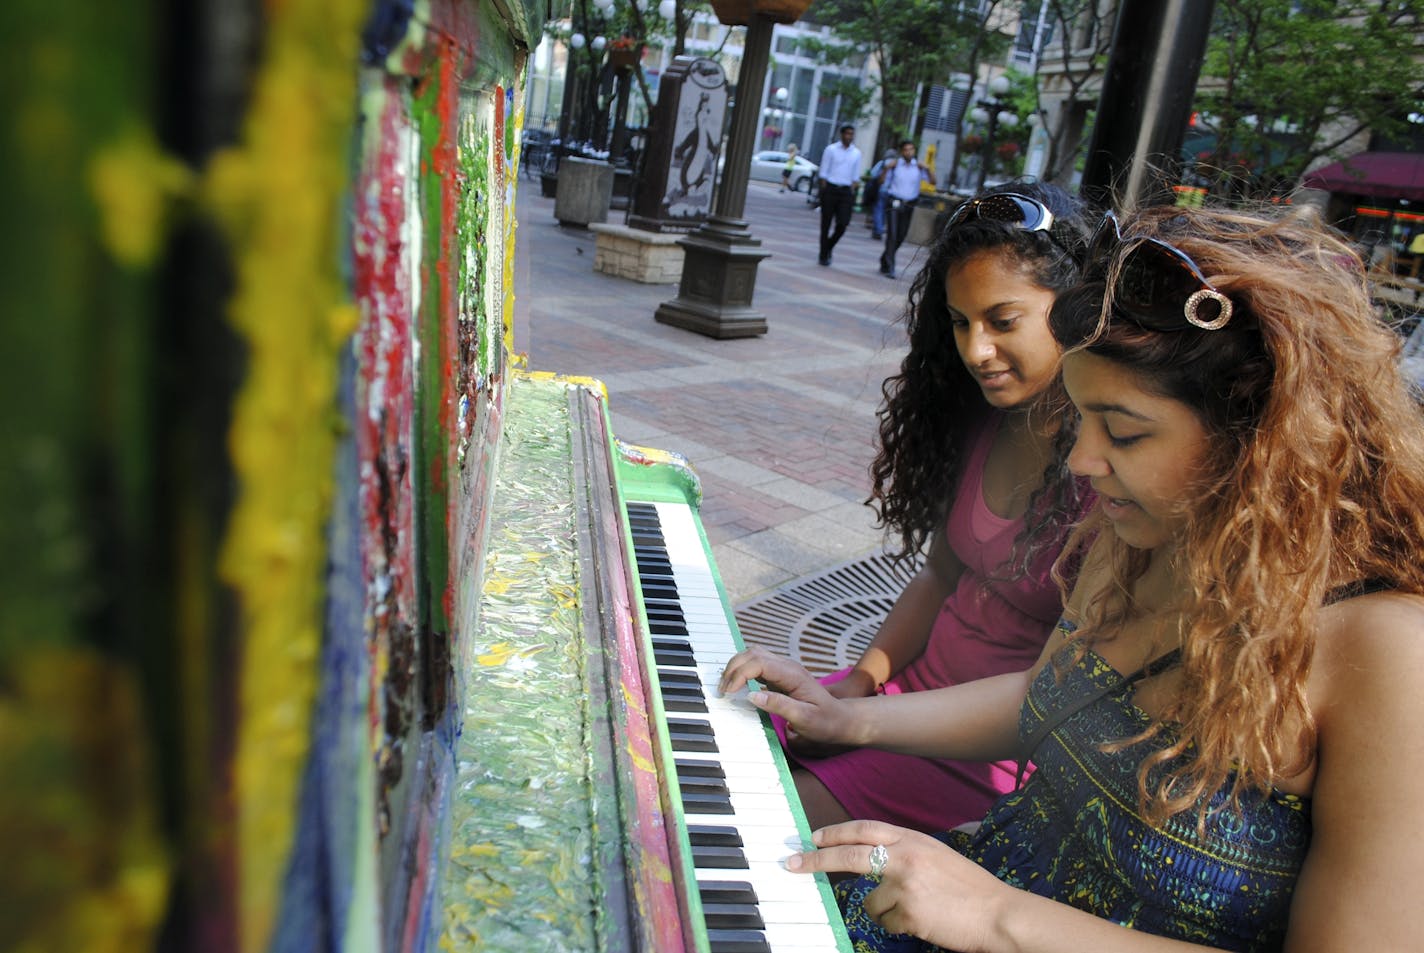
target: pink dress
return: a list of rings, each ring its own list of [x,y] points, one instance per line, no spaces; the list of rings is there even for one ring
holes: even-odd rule
[[[1006,582],[989,578],[1012,575],[1001,568],[1009,560],[1023,520],[996,517],[985,503],[982,483],[984,464],[1003,415],[995,413],[979,430],[965,465],[946,526],[946,541],[965,568],[954,591],[941,607],[924,652],[885,684],[885,693],[920,691],[1029,668],[1035,661],[1061,613],[1060,594],[1049,573],[1057,550],[1042,553],[1024,577]],[[853,818],[879,820],[934,833],[983,817],[992,803],[1015,786],[1014,762],[981,763],[922,758],[868,749],[857,749],[823,759],[790,757],[820,780]],[[775,718],[777,731],[785,743],[783,720]],[[845,677],[844,671],[823,678],[828,683]]]

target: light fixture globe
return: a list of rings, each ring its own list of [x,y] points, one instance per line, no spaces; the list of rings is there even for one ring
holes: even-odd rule
[[[675,0],[661,0],[657,7],[659,16],[666,20],[672,21],[676,14],[676,4]]]
[[[1014,113],[1006,111],[1000,111],[997,115],[997,123],[1007,128],[1014,128],[1018,123],[1018,117]]]
[[[989,90],[995,96],[1002,96],[1008,92],[1010,88],[1010,83],[1007,77],[1002,74],[999,74],[989,81]]]
[[[599,35],[594,37],[590,44],[591,49],[595,51],[602,51],[608,42],[604,36]]]
[[[582,33],[573,33],[569,39],[569,45],[574,49],[581,49],[585,46],[586,40]]]

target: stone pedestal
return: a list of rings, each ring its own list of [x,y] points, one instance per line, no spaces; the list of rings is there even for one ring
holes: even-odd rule
[[[679,283],[683,270],[684,250],[678,243],[679,237],[674,234],[652,232],[612,223],[601,223],[588,226],[596,234],[594,267],[596,271],[644,283],[663,284]]]
[[[612,165],[606,162],[566,156],[560,163],[554,213],[560,224],[581,226],[606,222],[612,194],[614,171]]]
[[[655,314],[656,321],[720,339],[756,336],[767,332],[766,316],[751,307],[758,263],[770,254],[761,250],[761,243],[750,235],[746,221],[713,215],[701,228],[678,240],[685,254],[678,297],[659,306]]]

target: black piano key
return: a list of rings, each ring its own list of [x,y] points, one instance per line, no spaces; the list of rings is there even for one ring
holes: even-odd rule
[[[700,690],[701,681],[698,675],[693,672],[668,668],[659,668],[657,672],[659,681],[665,690],[670,686],[696,688]]]
[[[751,903],[741,904],[709,904],[704,901],[703,908],[704,920],[709,930],[723,929],[762,930],[766,927],[757,905]]]
[[[739,831],[736,827],[721,825],[689,824],[688,829],[689,842],[695,846],[742,846],[743,842]]]
[[[714,953],[771,953],[771,948],[764,934],[753,930],[736,930],[708,929],[709,948]]]
[[[663,693],[662,698],[662,710],[667,711],[680,711],[695,715],[705,715],[708,710],[708,701],[700,695],[681,694],[681,692]]]
[[[661,695],[663,699],[665,708],[671,708],[675,705],[688,706],[700,706],[705,712],[706,708],[706,697],[700,688],[679,684],[668,685],[661,685]],[[680,707],[674,710],[687,710]]]
[[[700,869],[748,869],[749,865],[744,852],[740,847],[720,846],[692,846],[692,854],[694,866]]]
[[[696,658],[690,650],[654,649],[654,659],[656,664],[662,666],[671,666],[692,667],[696,665]]]
[[[668,718],[667,723],[669,727],[688,732],[697,733],[710,736],[714,733],[710,722],[698,719]]]
[[[728,788],[725,779],[712,777],[697,777],[678,778],[680,789],[685,792],[690,791],[695,791],[707,793],[717,793],[729,796]]]
[[[649,619],[649,626],[651,633],[659,635],[679,635],[685,637],[689,634],[685,624],[680,621],[655,620]]]
[[[695,759],[679,759],[674,759],[675,772],[680,777],[712,777],[725,778],[725,772],[719,763],[712,761],[707,761]]]
[[[735,812],[729,796],[712,792],[694,790],[680,792],[684,810],[689,813],[713,815],[733,815]]]
[[[719,750],[712,735],[701,732],[691,732],[669,729],[669,739],[673,751],[714,753]]]
[[[700,898],[704,904],[711,903],[757,903],[758,899],[752,884],[745,881],[724,881],[706,880],[697,883]]]

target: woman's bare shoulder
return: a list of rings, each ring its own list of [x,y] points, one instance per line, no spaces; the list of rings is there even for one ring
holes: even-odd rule
[[[1424,695],[1424,596],[1391,592],[1380,592],[1347,599],[1322,608],[1314,662],[1313,691],[1327,707],[1339,702],[1369,702],[1360,694],[1380,692]]]

